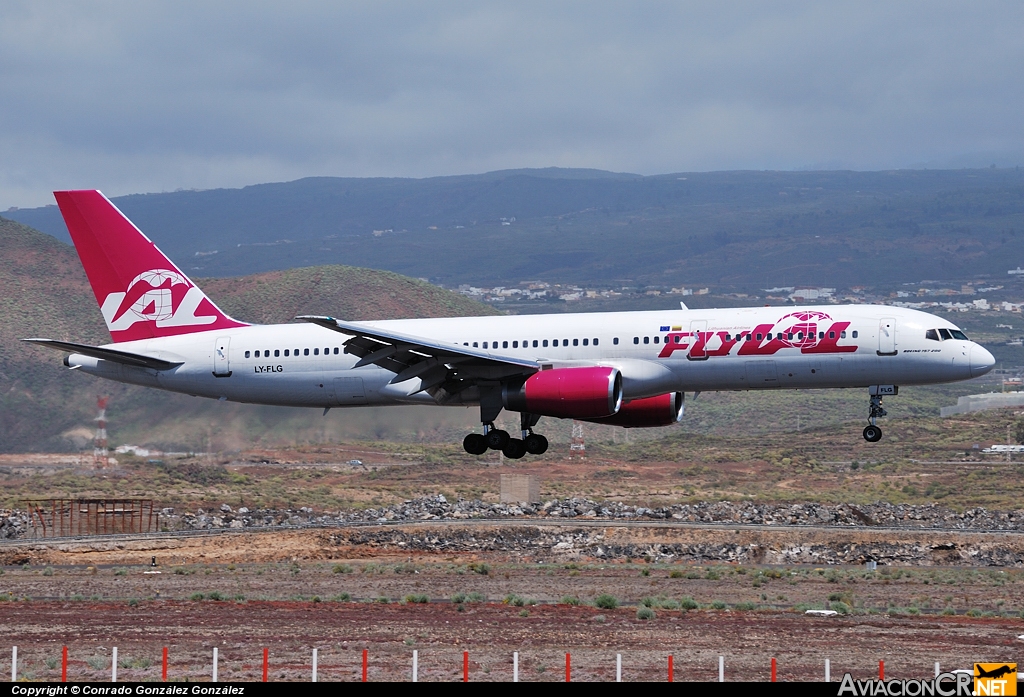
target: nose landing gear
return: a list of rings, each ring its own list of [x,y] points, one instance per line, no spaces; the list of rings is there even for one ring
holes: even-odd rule
[[[877,442],[882,439],[882,429],[875,424],[876,419],[887,415],[886,411],[882,406],[882,394],[877,394],[881,390],[873,389],[870,395],[869,418],[868,416],[869,424],[863,431],[863,436],[865,440],[872,443]]]

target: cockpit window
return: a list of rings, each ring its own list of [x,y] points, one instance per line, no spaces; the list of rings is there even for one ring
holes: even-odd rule
[[[938,333],[936,329],[930,329],[926,331],[925,338],[931,340],[940,341]]]
[[[955,329],[949,331],[955,339],[962,340],[966,341],[968,338],[962,331]]]
[[[940,328],[939,331],[941,336],[943,340],[950,340],[952,337],[948,329]]]

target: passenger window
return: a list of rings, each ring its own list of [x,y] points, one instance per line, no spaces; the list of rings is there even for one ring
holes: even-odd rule
[[[469,343],[467,342],[463,342],[463,345],[468,347],[469,345]]]
[[[476,348],[478,347],[478,342],[473,342],[473,347]]]
[[[793,333],[791,332],[790,331],[787,335],[787,340],[792,340],[793,338]]]
[[[339,355],[339,347],[334,347],[333,352],[335,355]]]
[[[279,357],[280,355],[280,350],[274,350],[274,355],[275,357]]]
[[[829,335],[829,339],[835,339],[835,333],[834,331],[830,331],[828,337]]]
[[[308,356],[310,351],[307,347],[303,351],[303,355]]]
[[[818,334],[818,339],[823,339],[825,334],[823,333],[825,332],[821,331]]]
[[[260,351],[258,350],[257,349],[254,353],[254,357],[259,358],[260,356]]]
[[[534,348],[538,347],[538,342],[537,340],[533,340],[532,345]],[[545,344],[546,346],[546,343]]]
[[[573,346],[579,346],[579,340],[577,339],[573,339]]]
[[[844,330],[845,331],[841,331],[840,336],[840,338],[846,339],[846,331]]]
[[[588,346],[589,342],[587,338],[584,338],[583,341],[583,346]]]
[[[502,348],[508,349],[508,341],[503,341],[502,344]]]
[[[634,337],[633,342],[635,344],[639,344],[639,337]]]
[[[593,341],[593,345],[596,346],[599,344],[598,338],[594,338]],[[616,342],[617,344],[617,340],[616,338]]]
[[[492,347],[493,349],[497,349],[498,347],[498,343],[497,341],[493,341],[492,343]]]
[[[244,356],[245,358],[249,358],[250,356],[250,351],[245,351]]]
[[[936,329],[928,329],[925,334],[925,338],[929,340],[940,341],[938,333]]]
[[[299,356],[299,349],[294,349],[293,351],[293,355],[295,356]]]
[[[542,341],[542,346],[544,347],[548,347],[549,342],[546,339]]]
[[[314,351],[314,355],[319,355],[319,348],[314,348],[313,353]]]
[[[284,356],[287,357],[291,354],[290,353],[288,349],[284,350]]]
[[[653,338],[654,343],[657,344],[660,342],[660,337],[656,336]]]
[[[649,344],[650,342],[650,338],[645,336],[643,339],[643,343],[645,344]]]
[[[756,337],[758,341],[762,340],[763,337],[761,333],[757,333]]]
[[[613,345],[618,345],[619,343],[619,339],[618,337],[614,337],[613,340]],[[595,343],[596,345],[596,341],[595,339]]]
[[[855,329],[852,333],[852,338],[858,338],[858,331],[856,330]]]
[[[943,340],[948,340],[952,339],[950,332],[944,328],[940,328],[939,333]]]
[[[726,332],[725,339],[726,342],[731,341],[731,336],[728,332],[727,334]],[[667,339],[666,342],[667,344]]]
[[[669,336],[666,335],[664,338],[664,343],[668,344],[669,342]]]
[[[562,346],[567,347],[569,344],[569,340],[567,339],[563,339],[562,342]]]
[[[966,341],[969,340],[965,333],[959,330],[954,329],[950,331],[954,339]]]
[[[518,348],[518,341],[513,341],[513,348]]]

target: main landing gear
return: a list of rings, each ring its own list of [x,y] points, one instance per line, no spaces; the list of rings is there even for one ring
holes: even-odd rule
[[[471,433],[464,438],[463,445],[466,452],[475,455],[481,455],[489,449],[502,451],[504,456],[511,459],[520,459],[528,453],[538,455],[544,453],[548,447],[548,441],[544,436],[533,432],[532,427],[539,420],[539,416],[522,413],[521,418],[521,438],[512,438],[508,432],[494,427],[493,422],[485,423],[483,434],[477,433]]]
[[[883,394],[878,394],[882,390],[873,389],[870,396],[869,417],[868,416],[869,424],[863,431],[863,436],[865,440],[872,443],[880,441],[882,437],[882,429],[875,424],[876,419],[887,415],[886,411],[882,406],[882,400]],[[888,394],[894,394],[897,392],[893,391]]]

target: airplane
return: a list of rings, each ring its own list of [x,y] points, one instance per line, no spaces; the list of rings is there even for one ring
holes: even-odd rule
[[[510,459],[546,452],[548,439],[533,430],[542,416],[629,427],[667,427],[683,418],[685,392],[787,389],[856,388],[868,390],[868,422],[862,437],[875,443],[883,437],[877,419],[886,415],[882,398],[898,395],[899,386],[943,383],[979,377],[994,367],[993,355],[944,318],[911,309],[872,305],[766,307],[690,310],[682,303],[679,310],[389,320],[352,322],[328,316],[299,316],[299,323],[254,326],[226,315],[99,190],[53,192],[114,342],[98,346],[41,338],[23,340],[65,352],[64,366],[106,379],[198,396],[244,403],[323,408],[416,404],[478,406],[482,430],[465,436],[463,447],[471,455],[499,449]],[[520,414],[520,432],[516,438],[493,424],[503,409]]]

